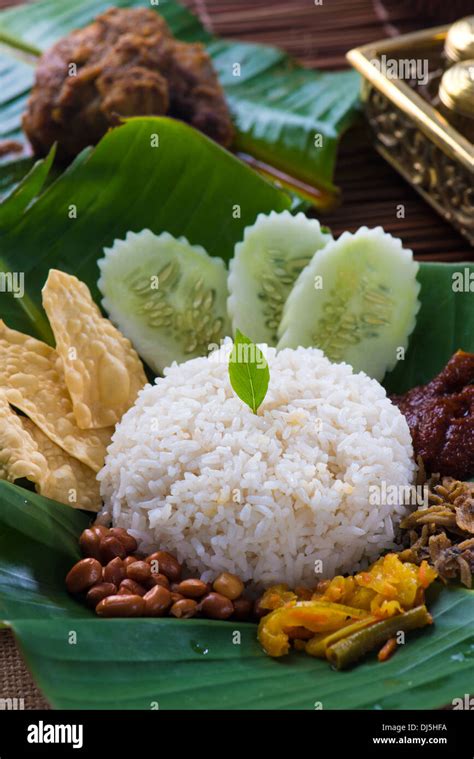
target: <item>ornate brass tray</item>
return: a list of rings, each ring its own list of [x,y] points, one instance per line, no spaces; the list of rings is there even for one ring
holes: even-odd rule
[[[442,72],[444,43],[449,26],[442,26],[374,43],[348,51],[347,59],[363,76],[362,97],[367,117],[375,135],[375,146],[379,153],[447,220],[454,226],[474,245],[474,146],[443,117],[435,107],[438,82]],[[427,72],[426,81],[421,83],[391,74],[407,60],[423,64]]]

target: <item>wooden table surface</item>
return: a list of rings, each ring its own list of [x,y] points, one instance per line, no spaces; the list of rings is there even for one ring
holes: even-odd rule
[[[390,2],[383,6],[381,0],[323,0],[321,4],[310,0],[186,0],[186,4],[199,15],[209,30],[216,34],[277,45],[284,48],[307,66],[330,69],[346,67],[345,53],[353,47],[401,32],[413,30],[453,20],[442,14],[452,14],[459,7],[461,16],[465,1],[455,0],[449,3],[410,1]],[[342,142],[335,178],[343,193],[343,203],[338,209],[322,217],[337,236],[344,230],[354,231],[361,225],[373,226],[381,225],[389,232],[402,238],[405,247],[412,248],[419,259],[452,261],[473,260],[474,252],[465,239],[435,213],[421,198],[372,148],[368,128],[347,133]],[[25,698],[25,708],[44,708],[46,704],[32,682],[19,656],[9,632],[0,630],[0,661],[4,664],[0,681],[0,698],[14,697]],[[405,219],[397,218],[396,209],[402,203],[405,207]],[[0,0],[0,8],[13,4],[10,0]],[[388,4],[396,10],[385,11]]]

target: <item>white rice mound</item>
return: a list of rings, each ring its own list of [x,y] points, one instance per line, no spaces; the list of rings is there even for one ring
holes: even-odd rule
[[[270,386],[257,416],[236,395],[229,382],[227,359],[232,345],[230,339],[218,352],[165,369],[165,375],[143,389],[136,402],[119,423],[110,444],[104,468],[99,474],[105,511],[112,514],[114,525],[129,529],[145,552],[162,549],[175,553],[188,569],[209,581],[222,571],[230,571],[259,586],[279,582],[314,585],[320,578],[353,571],[378,557],[383,550],[394,548],[395,526],[409,510],[401,496],[396,506],[374,502],[371,488],[385,484],[392,504],[394,487],[411,485],[415,471],[410,433],[404,417],[386,396],[381,384],[362,373],[354,374],[349,365],[331,363],[319,349],[304,348],[277,350],[263,346],[270,369]]]

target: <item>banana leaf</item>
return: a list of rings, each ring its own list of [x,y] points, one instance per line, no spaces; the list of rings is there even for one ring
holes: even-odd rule
[[[21,116],[25,109],[26,99],[34,81],[34,68],[32,62],[27,62],[9,52],[7,48],[0,49],[0,80],[1,84],[0,97],[0,140],[24,140],[21,130]]]
[[[296,653],[278,662],[264,655],[256,641],[255,626],[247,623],[163,619],[101,620],[65,592],[64,575],[79,556],[77,538],[91,517],[9,483],[0,482],[0,619],[11,626],[31,672],[53,706],[69,708],[158,708],[314,709],[316,701],[326,709],[415,709],[440,707],[470,690],[474,673],[474,597],[472,591],[436,585],[428,600],[436,624],[410,636],[394,657],[382,666],[373,655],[349,672],[334,672],[326,663]],[[157,233],[165,229],[228,259],[245,226],[260,212],[289,208],[292,199],[259,177],[244,164],[184,124],[167,119],[133,119],[108,134],[94,150],[84,151],[61,177],[50,168],[51,157],[35,166],[26,160],[18,170],[13,166],[0,168],[0,188],[9,189],[28,171],[0,209],[1,269],[25,272],[26,296],[20,300],[1,293],[0,315],[11,327],[51,340],[49,328],[41,308],[40,291],[50,267],[63,268],[86,281],[97,299],[97,259],[114,238],[147,226]],[[296,157],[302,136],[314,133],[312,102],[316,80],[302,72],[293,96],[299,104],[290,128],[284,121],[293,69],[278,50],[260,58],[249,54],[242,81],[224,83],[239,126],[242,151],[258,143],[262,160],[269,145],[283,146],[282,155]],[[406,357],[384,383],[391,392],[401,392],[414,383],[429,381],[457,348],[474,351],[474,319],[469,292],[454,293],[452,275],[472,265],[421,264],[419,274],[422,304]],[[46,0],[0,15],[0,34],[18,49],[37,50],[75,26],[85,23],[107,3]],[[9,70],[8,89],[0,94],[0,121],[7,137],[16,136],[26,91],[21,80],[30,71],[15,59]],[[348,116],[322,75],[317,86],[328,89],[318,108],[332,114],[334,133],[327,129],[326,158],[318,153],[322,180],[332,181],[333,148]],[[200,39],[203,32],[189,14],[174,10],[181,38]],[[228,64],[232,43],[206,40],[219,62],[221,77],[229,76]],[[265,75],[277,81],[282,74],[281,89],[268,87],[269,105],[252,115],[252,103],[259,103]],[[152,153],[149,137],[159,134],[161,148]],[[179,5],[161,0],[160,9],[169,13]],[[69,632],[76,632],[78,645],[69,644]],[[8,106],[16,117],[2,121]],[[238,53],[244,61],[246,45]],[[234,631],[241,633],[236,645]]]
[[[58,582],[58,578],[64,577],[73,562],[80,558],[77,536],[88,524],[90,517],[83,512],[65,507],[18,486],[2,481],[0,483],[2,511],[0,536],[0,614],[2,619],[24,618],[28,619],[85,616],[91,615],[86,608],[76,603],[64,590]],[[28,554],[28,560],[25,565],[17,550],[19,543]]]
[[[87,25],[98,15],[113,6],[118,8],[143,7],[144,3],[140,0],[77,0],[36,0],[38,1],[4,10],[0,14],[0,41],[35,55],[49,47],[61,37],[73,30]],[[212,36],[206,31],[198,19],[184,6],[174,0],[159,0],[159,2],[150,2],[150,7],[156,9],[165,19],[175,36],[187,42],[207,42]]]
[[[254,221],[258,213],[289,208],[291,203],[289,196],[269,184],[226,151],[183,123],[165,118],[135,118],[108,133],[95,149],[85,152],[34,201],[31,185],[38,181],[34,169],[19,188],[0,208],[0,252],[3,271],[25,271],[26,297],[21,300],[3,293],[1,315],[12,327],[40,336],[48,342],[51,338],[47,321],[42,313],[40,292],[50,268],[57,267],[75,274],[88,284],[95,298],[99,301],[97,259],[102,256],[103,247],[124,236],[129,229],[136,231],[148,227],[155,232],[168,231],[177,236],[184,235],[193,243],[203,245],[210,254],[229,259],[246,226]],[[419,273],[421,307],[406,356],[384,382],[389,393],[404,392],[410,387],[429,381],[458,348],[474,352],[474,329],[471,291],[453,292],[453,276],[459,272],[473,272],[472,264],[421,263]],[[10,210],[8,223],[2,226],[3,208],[18,196],[28,199],[29,207],[20,206],[16,215]],[[157,133],[160,137],[160,148],[150,149],[150,138]],[[45,161],[36,168],[44,182]],[[69,208],[77,208],[77,218],[70,219]],[[233,218],[234,207],[240,207],[240,218]]]
[[[338,193],[333,181],[338,140],[355,118],[358,108],[359,77],[352,71],[330,73],[307,70],[298,65],[279,49],[269,46],[215,39],[208,34],[195,16],[174,0],[162,0],[157,9],[166,18],[175,36],[188,42],[199,41],[206,44],[227,97],[237,129],[236,149],[257,159],[265,165],[273,166],[287,178],[279,177],[291,187],[293,177],[308,188],[302,191],[317,207],[327,208],[337,200]],[[20,119],[34,75],[33,66],[10,56],[8,52],[26,51],[32,56],[38,55],[63,35],[87,23],[112,4],[106,0],[40,0],[23,7],[10,9],[0,13],[0,42],[5,42],[5,50],[0,57],[0,76],[4,69],[7,88],[0,93],[0,121],[6,134],[21,138]],[[142,6],[141,0],[122,0],[113,4],[123,7]]]
[[[238,131],[236,145],[237,149],[255,156],[270,165],[292,174],[309,185],[334,193],[336,189],[331,181],[335,164],[339,137],[353,121],[358,95],[358,81],[353,72],[319,72],[296,66],[286,55],[276,48],[261,46],[257,54],[254,45],[220,40],[207,45],[230,105]],[[240,61],[241,73],[239,77],[233,76],[232,67],[235,61]],[[322,139],[322,147],[316,146],[318,134]],[[325,203],[323,194],[319,200],[320,208]]]
[[[51,334],[41,306],[41,289],[50,268],[56,267],[74,274],[87,283],[95,298],[99,301],[97,259],[103,255],[103,248],[124,237],[127,231],[148,228],[157,233],[168,231],[176,236],[184,235],[191,243],[203,245],[208,252],[228,260],[245,227],[254,221],[258,213],[288,208],[292,205],[289,195],[270,184],[232,155],[186,124],[167,118],[135,118],[108,133],[95,149],[86,151],[35,200],[22,212],[5,214],[9,221],[2,226],[2,209],[0,205],[0,262],[4,271],[25,272],[25,298],[17,298],[7,292],[2,295],[2,317],[10,325],[50,342]],[[16,195],[29,196],[37,174],[32,172],[4,205],[8,205]],[[154,135],[159,137],[159,148],[150,147]]]
[[[428,600],[436,624],[411,636],[390,662],[380,665],[373,655],[349,672],[333,672],[327,663],[294,653],[283,661],[274,661],[263,654],[256,641],[255,626],[245,623],[163,619],[101,620],[65,592],[63,580],[68,569],[78,558],[77,538],[91,517],[4,482],[0,482],[0,618],[10,625],[33,676],[53,706],[60,708],[113,708],[144,709],[158,703],[160,709],[182,708],[313,709],[317,701],[326,709],[420,709],[440,707],[468,691],[474,674],[474,594],[464,588],[435,586]],[[466,264],[451,265],[421,264],[420,273],[422,306],[406,358],[389,379],[392,391],[400,391],[414,380],[426,383],[457,347],[474,350],[474,313],[468,307],[469,293],[453,293],[452,278],[455,272],[474,269]],[[24,245],[41,245],[38,229],[63,241],[69,237],[62,210],[69,200],[68,182],[74,180],[76,169],[72,166],[69,177],[64,175],[24,211],[8,234],[11,263],[21,257]],[[94,272],[93,260],[100,252],[93,235],[102,235],[103,212],[111,224],[106,206],[97,207],[96,194],[70,250],[69,266],[79,265],[76,256],[93,245],[95,253],[83,271]],[[105,152],[98,164],[93,163],[94,151],[82,158],[80,180],[89,191],[96,186],[104,193],[111,182]],[[149,137],[150,120],[135,120],[111,134],[121,136],[137,129],[136,138]],[[40,266],[65,264],[65,247],[59,244]],[[43,279],[31,270],[32,298]],[[23,329],[24,315],[12,314],[11,326]],[[114,206],[114,217],[127,213],[123,205]],[[159,120],[173,129],[189,129],[166,120]],[[75,632],[80,645],[69,644],[70,632]],[[195,219],[196,242],[205,239],[198,234],[199,221]],[[206,235],[207,215],[199,216]],[[133,214],[141,214],[142,203],[136,203]],[[214,202],[222,195],[217,184]],[[212,144],[212,161],[219,149]],[[240,643],[235,644],[235,631],[240,633]],[[260,198],[275,189],[266,187]],[[263,182],[253,174],[252,182]],[[235,161],[221,150],[226,160]],[[239,171],[247,171],[238,161]],[[199,143],[208,141],[197,135]]]
[[[54,707],[73,709],[231,709],[314,709],[317,701],[325,709],[409,709],[434,708],[450,703],[452,699],[470,691],[474,675],[474,593],[465,589],[435,587],[428,601],[434,620],[434,626],[408,636],[407,641],[391,660],[381,665],[373,655],[350,671],[334,672],[326,662],[295,653],[278,662],[266,656],[257,644],[256,626],[250,623],[163,619],[127,619],[101,620],[65,592],[64,576],[78,558],[77,537],[89,520],[84,514],[0,481],[0,617],[12,628],[27,664],[39,686]],[[76,634],[76,644],[71,644],[71,632]]]
[[[416,319],[416,327],[410,338],[405,358],[401,360],[393,371],[386,376],[383,383],[389,394],[402,393],[417,385],[425,384],[441,371],[451,356],[459,349],[474,353],[474,330],[473,285],[467,283],[474,282],[474,265],[468,262],[453,264],[421,262],[418,276],[421,286],[420,296],[421,307]],[[467,285],[462,291],[457,291],[453,284],[460,276]]]
[[[0,206],[0,229],[7,228],[15,223],[16,219],[21,215],[41,191],[50,172],[55,152],[55,148],[53,147],[46,159],[41,159],[34,163],[27,175],[19,182]]]
[[[28,95],[34,80],[34,69],[31,63],[27,63],[9,52],[5,53],[0,44],[0,142],[11,141],[18,144],[19,149],[0,155],[0,200],[11,193],[21,179],[32,167],[35,161],[29,156],[30,151],[26,138],[21,129],[21,116],[25,109]]]

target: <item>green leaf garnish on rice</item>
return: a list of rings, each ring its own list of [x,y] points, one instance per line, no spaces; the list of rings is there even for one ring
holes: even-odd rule
[[[265,397],[268,388],[270,376],[267,362],[261,350],[247,337],[237,329],[233,348],[229,358],[229,376],[232,387],[240,399],[250,407],[252,411],[256,414]]]

